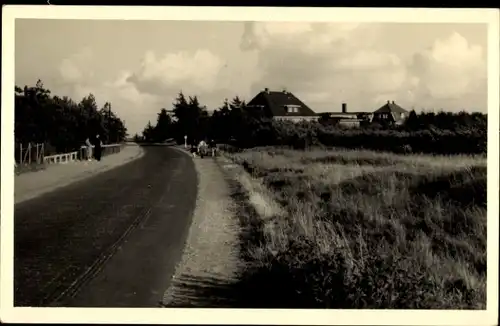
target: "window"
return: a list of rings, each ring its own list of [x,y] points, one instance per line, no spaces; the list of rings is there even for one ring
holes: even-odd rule
[[[294,105],[286,105],[284,106],[287,113],[298,113],[299,111],[298,112],[299,107]]]

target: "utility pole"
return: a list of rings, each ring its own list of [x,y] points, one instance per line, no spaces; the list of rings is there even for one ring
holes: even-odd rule
[[[108,124],[107,128],[108,126],[108,140],[111,144],[111,105],[108,101],[108,119],[107,119]]]

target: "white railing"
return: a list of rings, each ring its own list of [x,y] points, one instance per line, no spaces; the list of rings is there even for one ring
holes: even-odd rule
[[[73,162],[79,160],[86,159],[87,155],[86,154],[87,146],[81,146],[79,151],[77,151],[66,153],[52,155],[44,157],[44,163],[49,164],[55,164]],[[116,153],[121,150],[122,144],[108,144],[103,146],[103,154]],[[92,146],[93,149],[96,146]]]
[[[74,152],[66,153],[53,155],[47,156],[44,157],[44,163],[48,164],[61,163],[66,163],[74,161],[76,161],[78,157],[78,150]]]

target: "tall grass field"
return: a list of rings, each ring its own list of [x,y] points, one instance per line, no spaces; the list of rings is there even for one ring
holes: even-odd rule
[[[300,151],[271,148],[258,148],[225,155],[246,170],[248,177],[246,188],[248,192],[247,201],[256,207],[259,214],[241,220],[253,233],[244,243],[244,253],[247,264],[247,278],[253,278],[252,287],[266,292],[261,301],[263,307],[315,308],[468,309],[486,309],[486,193],[487,177],[486,158],[479,156],[446,156],[402,155],[367,151],[345,150],[316,150]]]

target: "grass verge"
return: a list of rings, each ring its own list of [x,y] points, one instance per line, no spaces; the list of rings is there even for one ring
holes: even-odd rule
[[[414,155],[407,156],[366,151],[331,150],[299,151],[266,148],[225,155],[248,172],[236,174],[235,200],[243,204],[239,221],[245,230],[241,240],[243,257],[248,265],[242,276],[241,289],[250,297],[253,293],[263,299],[247,306],[270,308],[303,308],[486,309],[486,159],[479,157],[453,157]]]

